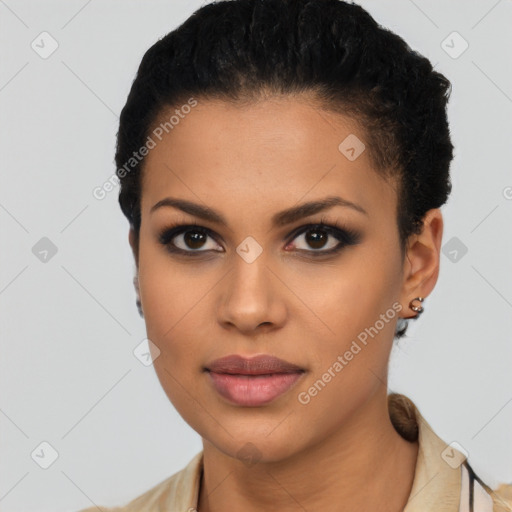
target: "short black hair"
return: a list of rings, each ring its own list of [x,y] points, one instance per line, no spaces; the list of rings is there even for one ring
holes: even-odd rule
[[[376,172],[395,181],[398,199],[396,214],[402,257],[409,235],[421,232],[425,212],[445,204],[451,191],[449,169],[453,154],[446,109],[452,86],[445,76],[434,70],[429,60],[409,47],[402,38],[380,25],[361,6],[341,0],[223,0],[207,4],[197,10],[177,28],[158,40],[143,56],[120,118],[115,159],[120,184],[119,203],[133,230],[137,248],[141,221],[140,197],[144,159],[134,161],[133,153],[145,145],[155,123],[169,109],[186,103],[191,99],[218,99],[239,104],[249,104],[267,95],[313,94],[323,108],[349,116],[357,122],[364,134],[366,149]],[[401,319],[394,337],[401,338],[407,330],[407,322]],[[132,159],[132,168],[126,171],[126,163]]]

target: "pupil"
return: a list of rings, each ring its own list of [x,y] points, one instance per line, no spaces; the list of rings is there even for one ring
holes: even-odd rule
[[[200,248],[203,243],[204,243],[204,239],[205,235],[202,233],[190,231],[187,231],[184,236],[185,242],[190,248],[195,249]]]
[[[311,245],[312,247],[317,249],[321,248],[325,245],[327,238],[326,234],[320,230],[309,230],[306,235],[306,239],[307,243]],[[313,235],[310,234],[313,233]],[[317,234],[320,233],[320,235]]]

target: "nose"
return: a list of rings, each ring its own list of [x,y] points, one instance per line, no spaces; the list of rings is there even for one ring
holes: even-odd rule
[[[261,254],[255,261],[249,263],[239,256],[235,255],[232,269],[225,278],[219,288],[218,308],[217,315],[218,321],[224,329],[236,329],[245,334],[251,334],[269,331],[281,327],[285,322],[287,310],[283,294],[286,288],[276,276],[274,270],[269,268],[265,257]]]

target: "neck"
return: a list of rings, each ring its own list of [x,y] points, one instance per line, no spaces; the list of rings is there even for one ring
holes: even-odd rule
[[[203,462],[204,468],[199,497],[199,512],[215,512],[223,510],[243,510],[247,512],[278,509],[282,512],[294,511],[298,509],[331,511],[377,509],[383,512],[398,512],[403,510],[409,496],[414,477],[418,448],[418,443],[411,443],[402,438],[392,425],[387,408],[387,390],[384,386],[350,419],[350,424],[342,427],[316,445],[298,453],[285,460],[276,462],[260,462],[248,468],[241,461],[225,455],[204,439]]]

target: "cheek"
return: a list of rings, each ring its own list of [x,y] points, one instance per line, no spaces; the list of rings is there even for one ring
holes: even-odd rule
[[[199,299],[199,290],[195,290],[184,273],[178,271],[179,267],[172,263],[163,250],[159,248],[143,248],[140,253],[139,274],[139,282],[140,294],[148,338],[156,344],[161,351],[161,361],[172,356],[172,361],[177,361],[186,356],[187,345],[182,342],[173,344],[173,340],[185,340],[187,327],[188,312],[193,312],[193,308]]]
[[[196,388],[201,369],[200,348],[197,344],[202,337],[198,334],[197,315],[202,313],[201,297],[206,294],[199,282],[195,287],[186,273],[176,271],[179,266],[173,265],[157,254],[150,257],[149,250],[140,260],[139,273],[140,293],[143,306],[147,336],[160,350],[153,363],[154,369],[164,391],[175,408],[187,422],[197,429],[197,423],[201,424],[201,411],[198,405],[200,398]]]
[[[308,298],[307,303],[315,313],[318,326],[324,334],[321,338],[322,350],[316,352],[318,364],[317,371],[324,371],[331,366],[339,355],[343,356],[346,352],[352,367],[362,365],[371,367],[381,371],[388,360],[398,315],[400,282],[399,254],[394,258],[393,253],[380,250],[375,246],[368,245],[364,250],[359,251],[352,256],[341,261],[339,265],[326,269],[324,278],[318,272],[313,280],[305,280],[301,278],[301,294]]]
[[[311,421],[316,418],[325,423],[324,427],[328,430],[340,424],[353,414],[382,384],[386,377],[386,372],[398,313],[393,307],[393,294],[387,292],[386,280],[381,278],[364,284],[367,280],[349,283],[345,281],[332,284],[328,298],[323,297],[323,302],[319,303],[320,316],[334,333],[320,339],[318,348],[313,351],[310,360],[314,360],[311,374],[298,391],[300,404],[305,404],[298,408],[305,421]],[[325,419],[325,411],[329,411],[329,419]]]
[[[188,280],[186,272],[182,272],[179,265],[172,261],[172,257],[167,253],[165,247],[150,240],[147,234],[141,241],[139,260],[139,283],[141,299],[144,310],[145,322],[155,328],[168,330],[186,313],[184,307],[187,300],[187,296],[191,294],[193,288]]]
[[[335,335],[354,333],[354,330],[366,327],[369,321],[374,321],[390,307],[399,289],[399,283],[400,275],[391,254],[383,255],[382,251],[378,251],[374,243],[373,247],[369,245],[362,250],[354,251],[349,257],[340,259],[337,263],[318,270],[314,269],[307,273],[303,272],[297,275],[297,281],[295,289],[300,297],[304,297],[305,301],[317,315],[336,331]]]

